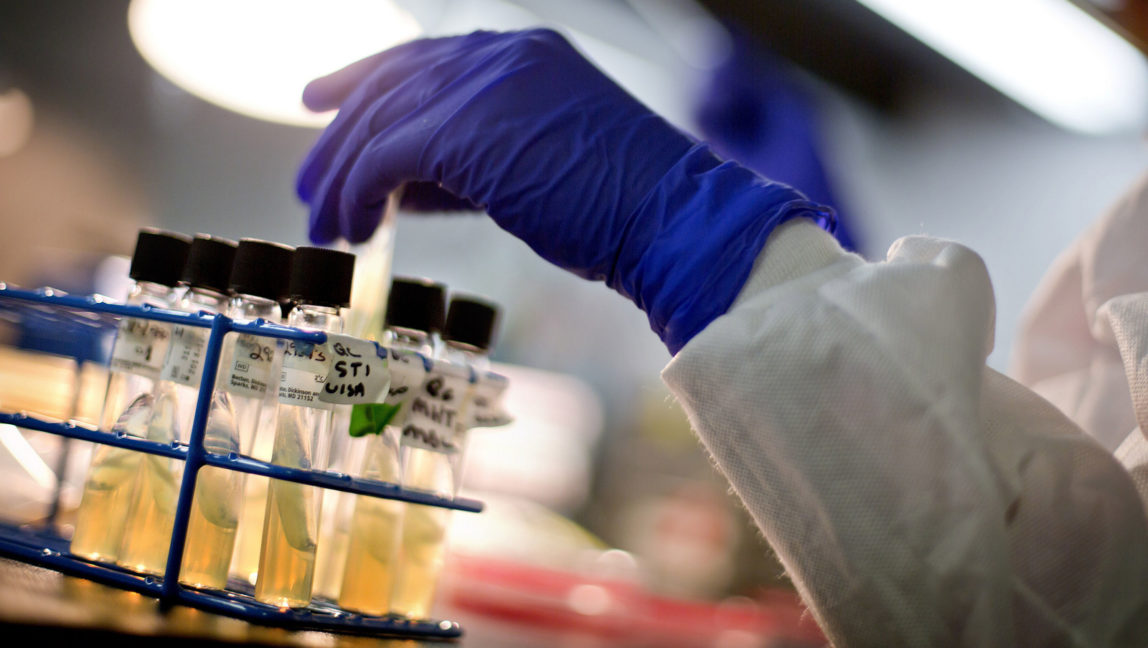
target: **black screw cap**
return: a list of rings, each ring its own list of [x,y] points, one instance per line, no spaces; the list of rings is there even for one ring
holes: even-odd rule
[[[446,295],[446,286],[426,278],[399,277],[393,280],[389,294],[384,324],[388,328],[405,328],[429,333],[439,331],[443,329]]]
[[[229,290],[229,279],[236,250],[236,243],[230,240],[200,233],[192,240],[183,271],[181,281],[191,287],[208,289],[227,294]]]
[[[491,347],[499,311],[497,306],[479,298],[459,295],[452,297],[443,334],[444,340],[468,345],[483,351],[488,351]]]
[[[299,303],[343,308],[350,305],[351,291],[355,259],[353,254],[324,248],[310,247],[300,247],[295,250],[293,258],[289,286],[289,295],[292,300]]]
[[[230,288],[233,293],[251,295],[277,301],[287,300],[294,248],[281,244],[255,239],[245,238],[240,240],[236,250],[230,278]]]
[[[178,283],[188,255],[191,239],[183,234],[150,228],[140,229],[128,276],[135,281],[145,281],[173,287]]]

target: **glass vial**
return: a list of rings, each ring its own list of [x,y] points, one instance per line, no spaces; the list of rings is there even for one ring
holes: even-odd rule
[[[256,600],[279,607],[306,607],[311,599],[323,491],[316,487],[272,479],[269,485],[255,594]],[[273,464],[302,469],[324,469],[334,408],[317,398],[326,375],[330,355],[324,346],[289,341],[285,346],[283,364],[280,374],[276,429],[271,460]],[[341,332],[343,325],[339,310],[349,305],[355,256],[346,253],[319,248],[301,247],[296,250],[292,265],[290,294],[297,304],[288,317],[289,326],[312,331]]]
[[[140,437],[145,436],[151,393],[159,374],[170,337],[171,325],[148,320],[123,318],[114,343],[105,400],[99,422],[100,429]],[[96,445],[86,478],[71,545],[71,552],[86,559],[112,562],[118,557],[129,503],[130,489],[143,454],[106,445]],[[178,294],[175,290],[187,256],[190,239],[184,235],[146,228],[139,233],[129,272],[134,282],[127,300],[128,305],[148,305],[164,308],[173,308]]]
[[[226,338],[204,438],[205,451],[219,455],[250,452],[271,380],[276,341],[272,338],[232,333]],[[197,476],[180,575],[181,582],[198,588],[223,589],[226,585],[244,505],[245,473],[205,465]],[[226,315],[234,321],[279,321],[279,300],[286,298],[293,248],[255,239],[242,239],[236,251],[230,278],[230,290],[234,293]],[[260,500],[256,522],[261,530],[263,509]]]
[[[399,553],[391,600],[391,611],[410,618],[427,618],[431,611],[446,550],[446,534],[451,512],[446,509],[410,504],[406,504],[404,513]],[[461,482],[467,431],[462,422],[468,419],[466,410],[473,388],[467,385],[465,394],[455,395],[462,399],[455,416],[453,449],[445,451],[426,444],[421,444],[404,429],[402,460],[402,486],[450,496],[456,495]],[[455,367],[465,367],[474,372],[486,372],[489,367],[488,355],[497,318],[497,307],[477,298],[456,296],[452,299],[442,335],[443,343],[437,359]]]
[[[401,502],[370,497],[347,496],[354,506],[350,521],[338,601],[340,607],[368,614],[381,615],[389,611],[396,565],[403,507]],[[424,280],[400,278],[393,282],[388,300],[383,343],[393,351],[418,353],[428,358],[434,355],[432,334],[442,330],[445,304],[445,285]],[[398,428],[403,412],[399,411],[391,417],[391,424],[364,439],[360,475],[366,478],[397,483],[401,480],[399,459]]]
[[[270,479],[264,476],[248,475],[245,482],[242,509],[230,572],[232,576],[253,586],[257,583],[257,578],[265,512]],[[270,463],[277,424],[278,384],[281,371],[285,345],[283,340],[272,340],[273,358],[270,373],[271,381],[255,424],[248,452],[252,458]],[[278,323],[286,324],[282,305],[286,300],[280,304]]]
[[[151,454],[141,458],[124,527],[124,538],[117,564],[141,573],[163,575],[166,564],[184,462]],[[152,411],[147,424],[145,439],[159,443],[186,442],[196,405],[209,330],[205,328],[173,325],[171,340],[153,396]],[[200,234],[192,240],[181,281],[187,288],[176,309],[190,313],[205,312],[218,314],[226,310],[228,302],[228,285],[236,244],[229,240]],[[216,425],[233,425],[233,416],[228,412],[226,416],[216,416]]]
[[[345,332],[355,337],[374,340],[382,331],[384,324],[384,311],[388,297],[387,287],[389,282],[394,251],[394,237],[396,217],[401,188],[389,195],[379,226],[365,243],[350,246],[350,252],[356,255],[356,271],[352,288],[352,304],[345,316],[346,321]]]

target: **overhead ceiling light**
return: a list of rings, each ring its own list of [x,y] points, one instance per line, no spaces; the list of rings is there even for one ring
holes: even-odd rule
[[[1148,119],[1148,66],[1143,55],[1133,46],[1068,0],[859,0],[863,4],[1021,104],[1051,122],[1071,130],[1093,134],[1102,134],[1143,130]]]
[[[316,115],[306,110],[301,103],[302,90],[308,81],[371,54],[419,36],[422,29],[410,14],[386,0],[137,0],[132,0],[128,13],[129,30],[134,43],[148,63],[176,85],[201,98],[228,109],[260,119],[301,126],[321,127],[330,121],[332,113]]]

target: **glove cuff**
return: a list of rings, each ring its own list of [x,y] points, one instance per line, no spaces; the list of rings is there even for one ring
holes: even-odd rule
[[[713,320],[725,313],[738,295],[770,233],[780,224],[796,217],[810,218],[831,234],[837,222],[832,209],[809,201],[801,193],[784,184],[772,182],[735,163],[720,161],[705,144],[693,146],[665,175],[645,197],[631,217],[607,284],[646,312],[652,327],[673,355]]]

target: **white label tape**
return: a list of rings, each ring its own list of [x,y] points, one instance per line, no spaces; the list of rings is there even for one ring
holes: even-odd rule
[[[119,324],[117,336],[113,348],[111,362],[111,370],[130,373],[153,379],[157,379],[163,366],[171,335],[171,328],[169,324],[149,320],[130,318],[124,318]]]
[[[407,416],[401,427],[401,445],[447,454],[460,452],[457,433],[461,423],[460,415],[471,389],[468,369],[437,362],[420,386],[415,390],[407,408]]]
[[[390,349],[388,353],[389,357],[388,368],[390,376],[390,383],[385,401],[388,405],[400,405],[409,402],[418,387],[423,383],[427,373],[427,368],[422,356],[416,353],[400,351]]]
[[[498,374],[489,373],[482,376],[474,387],[473,397],[470,403],[468,420],[466,428],[483,427],[496,427],[506,425],[512,422],[513,418],[505,410],[504,399],[509,383],[506,377]]]
[[[330,368],[320,396],[321,401],[336,404],[357,404],[381,402],[387,393],[389,379],[386,350],[381,348],[374,342],[345,335],[330,334],[327,345],[331,353]]]

